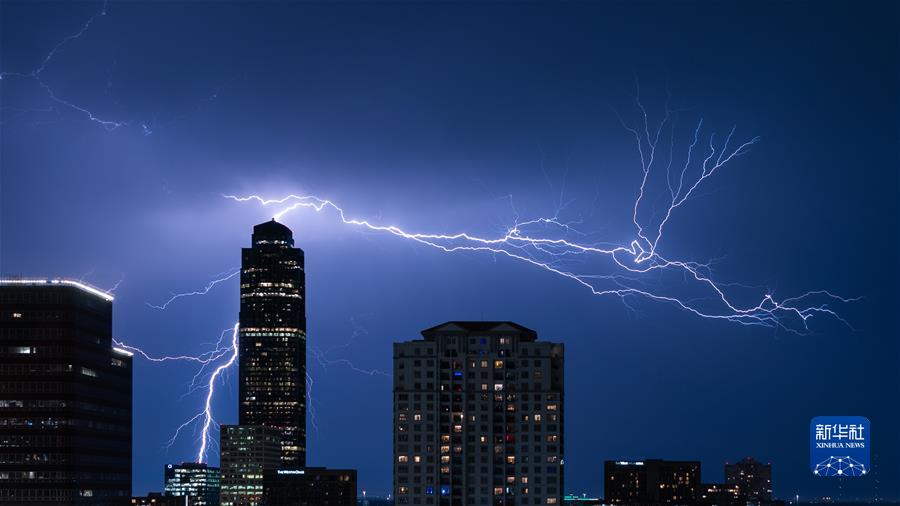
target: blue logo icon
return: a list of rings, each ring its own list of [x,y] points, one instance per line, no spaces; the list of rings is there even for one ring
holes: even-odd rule
[[[858,477],[867,475],[870,471],[870,422],[867,418],[858,416],[820,416],[812,419],[810,425],[810,466],[814,475],[826,477]]]

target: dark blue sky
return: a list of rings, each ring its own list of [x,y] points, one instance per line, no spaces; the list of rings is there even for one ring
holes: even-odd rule
[[[500,233],[515,220],[508,194],[522,218],[559,214],[607,241],[626,244],[634,238],[631,211],[642,174],[635,145],[613,111],[632,121],[639,117],[629,96],[638,75],[651,117],[658,121],[667,87],[689,133],[696,118],[720,133],[737,124],[737,137],[762,140],[712,179],[674,217],[659,248],[668,256],[692,260],[713,259],[715,279],[767,287],[782,298],[818,288],[864,299],[839,308],[857,332],[829,318],[814,318],[808,335],[702,319],[665,304],[596,296],[568,279],[498,256],[475,253],[448,254],[408,241],[343,225],[331,214],[299,210],[285,217],[307,259],[309,346],[332,350],[329,359],[350,359],[358,368],[391,371],[391,342],[416,338],[420,330],[451,319],[510,319],[535,329],[542,338],[566,342],[566,490],[602,495],[602,460],[647,457],[703,459],[705,481],[722,480],[722,463],[751,455],[773,463],[776,495],[897,498],[900,493],[900,375],[896,317],[898,278],[898,9],[895,3],[753,2],[524,3],[428,2],[112,2],[83,34],[61,46],[39,76],[58,98],[122,126],[109,132],[85,113],[51,100],[35,80],[5,74],[31,72],[65,36],[74,34],[102,7],[100,2],[2,2],[0,16],[0,273],[76,277],[109,288],[124,274],[115,304],[115,335],[154,354],[199,353],[237,318],[237,280],[159,311],[146,306],[203,286],[217,273],[237,266],[253,225],[270,217],[268,209],[224,200],[220,194],[312,193],[339,202],[350,215],[418,231]],[[309,432],[310,464],[358,468],[361,486],[378,495],[391,487],[391,380],[356,372],[340,362],[324,367],[309,357],[318,432]],[[167,451],[162,446],[178,425],[198,411],[202,392],[182,398],[194,368],[135,360],[135,493],[161,489],[163,464],[192,459],[197,445],[189,431]],[[872,420],[874,471],[869,477],[839,482],[813,478],[808,469],[808,422],[813,416],[864,415]],[[234,373],[214,405],[221,423],[237,421]]]

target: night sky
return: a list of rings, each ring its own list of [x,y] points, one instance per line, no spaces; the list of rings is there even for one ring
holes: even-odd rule
[[[0,274],[74,277],[108,289],[121,280],[114,305],[114,336],[155,355],[201,353],[238,319],[238,279],[216,284],[207,295],[181,298],[162,311],[154,308],[175,293],[201,290],[221,272],[238,267],[253,225],[271,218],[273,209],[224,199],[222,194],[312,194],[338,202],[350,217],[421,232],[503,234],[516,220],[553,215],[602,241],[625,245],[636,237],[631,212],[643,176],[634,138],[623,126],[641,119],[632,97],[638,81],[652,123],[660,120],[667,94],[680,113],[676,149],[683,153],[698,118],[712,131],[761,140],[711,178],[673,217],[658,248],[667,256],[712,263],[713,277],[738,291],[787,297],[820,288],[861,301],[832,306],[849,325],[823,314],[812,318],[806,334],[699,317],[667,304],[636,297],[597,296],[571,280],[501,255],[479,252],[447,253],[404,239],[343,224],[334,212],[299,209],[283,217],[306,255],[309,347],[328,352],[324,364],[309,353],[313,411],[308,444],[310,465],[358,468],[361,487],[378,496],[391,490],[391,379],[372,370],[391,372],[391,344],[446,320],[514,320],[566,345],[566,491],[602,495],[602,460],[632,458],[701,459],[704,482],[723,480],[723,463],[749,456],[774,463],[774,493],[781,497],[892,498],[900,497],[900,348],[897,337],[900,43],[896,2],[656,2],[622,3],[466,2],[111,2],[83,33],[60,46],[38,76],[58,100],[29,75],[60,42],[102,10],[101,2],[18,2],[0,1]],[[188,428],[168,450],[163,447],[178,426],[198,412],[205,391],[184,395],[196,368],[184,363],[155,364],[134,358],[134,493],[161,490],[164,463],[193,460],[198,436]],[[828,481],[809,473],[808,421],[818,415],[861,415],[872,420],[874,473],[865,478]],[[237,423],[235,369],[213,404],[218,422]],[[642,211],[651,218],[662,210],[650,201]]]

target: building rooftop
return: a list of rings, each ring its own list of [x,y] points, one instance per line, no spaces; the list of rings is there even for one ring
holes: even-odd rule
[[[427,339],[433,339],[436,335],[457,334],[517,334],[526,339],[533,340],[537,339],[537,333],[533,330],[513,322],[509,321],[449,321],[442,324],[421,331],[421,334]]]
[[[292,239],[292,231],[285,225],[276,221],[274,217],[269,221],[253,226],[253,240],[255,242],[261,239],[273,239],[288,240]]]
[[[82,291],[93,295],[107,301],[114,301],[114,296],[108,292],[78,280],[59,278],[50,279],[46,278],[2,278],[0,281],[0,286],[5,285],[45,286],[61,285],[74,287]]]

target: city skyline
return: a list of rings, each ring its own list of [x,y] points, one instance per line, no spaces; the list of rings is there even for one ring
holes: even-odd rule
[[[218,466],[217,433],[202,451],[199,428],[211,372],[224,363],[240,310],[241,256],[250,229],[273,218],[291,229],[305,260],[305,436],[311,465],[358,470],[359,488],[381,496],[392,491],[391,344],[416,338],[420,330],[445,321],[514,321],[566,346],[566,490],[602,497],[603,460],[684,459],[713,464],[705,483],[726,483],[720,464],[750,456],[773,464],[774,496],[897,497],[900,409],[896,337],[898,207],[895,138],[898,125],[896,5],[695,4],[529,4],[301,3],[35,3],[1,2],[0,276],[68,278],[113,293],[113,338],[153,356],[217,357],[209,362],[134,360],[134,495],[159,490],[163,464],[204,459]],[[872,422],[872,474],[853,481],[820,480],[809,470],[809,420],[822,415],[866,416]],[[209,402],[216,423],[240,423],[238,368],[222,367]],[[758,325],[737,313],[720,320],[721,299],[694,275],[713,280],[727,308],[755,308]],[[678,262],[670,271],[634,272],[662,258]],[[681,205],[678,178],[702,182]],[[708,178],[699,166],[712,148],[709,164],[727,161]],[[653,163],[645,139],[663,139]]]

